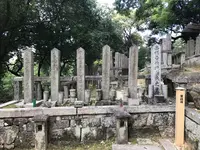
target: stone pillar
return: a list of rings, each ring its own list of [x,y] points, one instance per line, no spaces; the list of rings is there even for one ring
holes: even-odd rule
[[[181,53],[180,60],[181,67],[184,63],[185,61],[185,53],[183,53],[185,52]]]
[[[64,98],[67,99],[69,98],[69,91],[68,86],[64,86]]]
[[[48,133],[47,126],[48,128],[47,123],[48,116],[46,115],[37,115],[39,116],[35,116],[34,115],[33,120],[35,124],[35,150],[47,150],[48,140],[48,135],[47,135]]]
[[[169,35],[167,35],[166,40],[165,38],[163,45],[164,43],[163,47],[163,51],[166,51],[167,53],[167,62],[168,66],[172,66],[172,53],[171,44],[172,46],[171,41],[171,36]],[[160,58],[161,60],[161,55]]]
[[[58,103],[56,103],[60,106],[63,104],[64,100],[64,92],[59,92],[59,96]]]
[[[22,82],[20,81],[14,81],[13,85],[14,87],[14,100],[18,100],[19,101],[22,97]]]
[[[119,55],[120,55],[117,51],[115,54],[115,69],[116,67],[115,73],[115,77],[119,76],[118,75],[119,63]]]
[[[85,103],[83,104],[89,105],[90,104],[91,92],[88,88],[86,91],[85,89]]]
[[[58,101],[59,97],[59,93],[60,81],[60,51],[58,49],[54,48],[51,52],[51,101]]]
[[[168,55],[169,47],[169,43],[167,38],[164,38],[162,41],[162,49],[163,61],[163,65],[166,67],[168,64]]]
[[[81,48],[80,47],[77,51],[77,100],[82,101],[84,102],[85,100],[85,50]]]
[[[196,39],[195,51],[195,55],[199,55],[200,53],[200,34]]]
[[[37,81],[36,84],[36,99],[38,100],[42,100],[42,88],[41,81]]]
[[[110,76],[113,77],[114,76],[113,63],[112,51],[110,51]]]
[[[161,49],[160,45],[157,44],[153,46],[151,52],[151,61],[152,59],[151,66],[151,85],[153,85],[153,96],[155,95],[159,95],[163,94],[161,92],[161,83],[160,85],[161,81]]]
[[[44,101],[48,101],[49,99],[49,91],[44,91],[43,94],[43,99]]]
[[[138,68],[138,48],[136,46],[132,46],[131,48],[130,46],[129,53],[129,68],[128,81],[128,85],[130,96],[130,98],[135,99],[137,99],[137,84]]]
[[[107,45],[106,44],[103,48],[103,52],[102,65],[102,86],[103,100],[107,100],[109,99],[110,83],[110,47]]]
[[[162,89],[165,100],[166,99],[168,98],[168,86],[163,84],[162,85]]]
[[[28,48],[28,49],[24,51],[24,102],[27,103],[31,103],[33,99],[34,85],[34,64],[33,53],[31,48]]]
[[[153,98],[154,89],[152,84],[150,84],[148,88],[149,90],[148,89],[148,94],[149,98]]]

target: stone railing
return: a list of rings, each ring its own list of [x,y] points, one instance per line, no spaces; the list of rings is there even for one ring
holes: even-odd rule
[[[116,133],[116,119],[113,114],[121,108],[118,106],[89,106],[81,108],[67,107],[38,108],[1,109],[0,110],[0,121],[1,135],[0,133],[1,145],[5,148],[13,147],[26,148],[32,149],[30,148],[34,146],[35,137],[34,134],[35,126],[34,119],[33,121],[34,116],[43,115],[49,115],[49,121],[47,122],[48,132],[47,136],[51,144],[56,144],[56,143],[68,145],[70,141],[71,142],[88,142],[100,140],[104,140],[115,137]],[[161,136],[166,137],[174,137],[175,110],[175,106],[162,105],[156,106],[142,105],[140,106],[128,106],[123,108],[132,116],[129,120],[129,136],[132,137],[135,132],[143,131],[144,130],[150,134],[155,133],[160,133]]]

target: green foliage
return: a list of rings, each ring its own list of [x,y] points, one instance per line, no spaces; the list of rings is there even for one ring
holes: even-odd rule
[[[40,76],[42,71],[49,75],[50,57],[50,51],[55,47],[62,51],[61,60],[63,64],[61,70],[66,73],[65,67],[69,67],[75,65],[76,48],[77,50],[80,46],[86,50],[86,62],[89,67],[92,64],[94,60],[99,59],[102,46],[106,44],[110,45],[115,50],[120,50],[120,46],[123,45],[123,42],[121,34],[117,28],[118,28],[112,21],[109,11],[98,8],[96,2],[92,0],[56,0],[58,1],[50,0],[29,0],[23,3],[19,0],[13,1],[7,0],[1,1],[0,10],[0,58],[1,58],[0,63],[1,65],[0,70],[4,70],[7,69],[14,74],[20,76],[20,72],[23,64],[17,65],[20,69],[11,67],[8,61],[11,57],[18,55],[21,59],[21,49],[24,50],[27,46],[31,46],[36,49],[34,61],[39,64],[36,74]]]
[[[12,83],[14,75],[10,74],[12,73],[7,72],[3,75],[5,76],[0,80],[1,87],[0,85],[0,103],[8,101],[13,99],[13,85]]]
[[[123,34],[124,43],[123,50],[124,48],[123,53],[127,54],[129,49],[132,45],[137,45],[139,46],[143,44],[143,40],[141,36],[138,34],[137,29],[141,24],[141,22],[136,21],[135,12],[134,10],[130,12],[129,16],[127,16],[123,14],[115,13],[113,16],[113,21],[120,26],[121,31]]]
[[[186,46],[185,42],[181,39],[177,39],[173,44],[173,53],[176,53],[185,51]]]
[[[144,47],[140,47],[138,55],[138,64],[139,70],[144,68],[146,64],[146,63],[150,61],[150,50],[148,48]]]
[[[200,23],[200,5],[199,0],[115,0],[116,9],[121,13],[128,12],[134,8],[136,9],[136,19],[139,21],[145,21],[148,26],[149,29],[154,30],[155,30],[155,33],[162,32],[167,32],[171,31],[176,32],[180,32],[180,30],[184,28],[187,24],[191,22],[196,23]]]

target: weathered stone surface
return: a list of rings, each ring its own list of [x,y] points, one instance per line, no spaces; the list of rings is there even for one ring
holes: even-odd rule
[[[168,114],[166,113],[158,113],[160,114],[156,114],[154,120],[154,125],[157,126],[163,126],[167,125],[168,121]]]
[[[70,125],[70,121],[68,120],[57,120],[57,121],[53,123],[52,122],[50,128],[52,129],[50,130],[63,129],[68,128]]]
[[[170,126],[174,126],[175,124],[175,114],[169,113],[168,116],[169,114],[168,119],[168,125]]]
[[[59,93],[60,79],[60,51],[58,49],[54,48],[51,52],[51,100],[53,101],[57,101],[59,97]]]
[[[82,101],[85,102],[85,50],[81,48],[80,47],[77,51],[77,99],[78,101]]]
[[[150,91],[153,93],[153,97],[155,95],[159,95],[163,94],[161,92],[161,47],[157,44],[153,46],[151,52],[151,85],[153,85],[153,91]]]
[[[36,122],[46,122],[49,116],[47,115],[37,115],[33,117],[33,121]]]
[[[135,127],[139,127],[146,126],[147,122],[148,114],[136,114],[138,115],[133,115],[132,119],[133,121],[133,129]]]
[[[0,127],[4,127],[4,120],[2,118],[0,121]]]
[[[92,117],[94,118],[88,117],[90,118],[84,119],[81,120],[82,127],[88,127],[86,126],[93,127],[100,127],[101,125],[101,118],[96,118]]]
[[[19,128],[17,126],[13,125],[14,126],[2,127],[0,129],[0,145],[9,145],[13,144],[13,143],[15,140],[18,134],[19,130]]]
[[[128,85],[130,96],[130,98],[134,99],[132,100],[137,99],[137,83],[138,67],[138,48],[136,46],[132,46],[129,50],[129,70],[128,81]]]
[[[160,132],[160,133],[163,138],[168,137],[174,137],[175,133],[175,129],[174,126],[160,126],[158,127]]]
[[[159,141],[164,148],[166,150],[176,150],[176,147],[175,149],[174,145],[170,140],[166,139],[160,139]]]
[[[189,90],[188,96],[192,96],[190,98],[192,99],[189,101],[194,101],[195,107],[198,109],[200,109],[200,85],[198,84],[196,85],[194,85],[190,91]]]
[[[28,120],[27,118],[15,118],[13,121],[14,126],[15,125],[25,124],[29,121]]]
[[[24,97],[25,103],[31,103],[33,99],[34,83],[34,66],[33,53],[31,48],[30,48],[24,51]]]
[[[116,125],[116,120],[114,116],[112,117],[107,117],[101,118],[102,126],[105,127],[115,127]]]
[[[20,81],[14,81],[13,85],[14,91],[14,100],[20,100],[22,97],[22,82]]]
[[[108,100],[109,99],[110,83],[110,62],[111,64],[110,57],[110,47],[107,45],[103,47],[103,52],[102,56],[103,54],[102,63],[102,86],[103,98],[104,100]]]

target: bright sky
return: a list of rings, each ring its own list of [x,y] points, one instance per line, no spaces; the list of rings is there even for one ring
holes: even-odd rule
[[[109,6],[109,7],[113,7],[113,4],[115,0],[97,0],[98,3]]]

